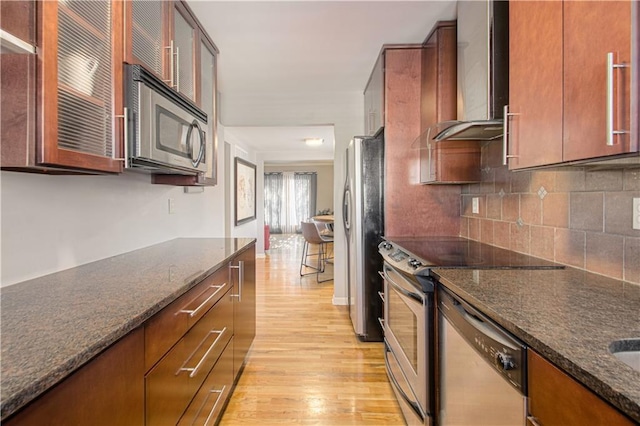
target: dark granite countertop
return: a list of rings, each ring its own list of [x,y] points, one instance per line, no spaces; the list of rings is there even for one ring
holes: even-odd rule
[[[608,278],[571,268],[556,270],[474,270],[436,268],[432,271],[440,277],[442,284],[494,320],[539,353],[636,421],[640,423],[640,373],[615,358],[609,351],[609,345],[615,340],[629,338],[640,338],[640,286]]]
[[[189,238],[173,240],[119,255],[0,289],[1,309],[1,419],[5,418],[57,383],[129,332],[142,325],[145,321],[227,262],[237,253],[250,245],[255,239],[239,238]]]

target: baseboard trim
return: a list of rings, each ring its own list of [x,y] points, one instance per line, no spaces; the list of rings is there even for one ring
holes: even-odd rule
[[[347,297],[336,297],[334,296],[332,300],[332,304],[338,306],[342,306],[350,304]]]

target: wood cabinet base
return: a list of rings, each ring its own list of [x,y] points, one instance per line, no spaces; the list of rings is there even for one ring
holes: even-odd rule
[[[596,395],[552,364],[531,350],[528,350],[528,382],[530,423],[542,426],[562,426],[603,425],[612,426],[633,425],[634,423]]]
[[[144,334],[141,328],[131,333],[79,370],[2,424],[7,426],[84,425],[144,425]]]

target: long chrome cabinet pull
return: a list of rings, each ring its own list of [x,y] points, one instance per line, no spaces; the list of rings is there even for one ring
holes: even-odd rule
[[[606,87],[607,91],[606,96],[606,146],[613,146],[615,143],[614,139],[616,135],[620,135],[628,133],[628,130],[615,130],[614,127],[615,109],[614,100],[614,73],[615,69],[628,68],[629,66],[623,63],[619,64],[615,63],[615,52],[607,52],[607,76]]]
[[[226,326],[221,330],[211,330],[200,343],[197,348],[193,351],[185,361],[182,366],[175,374],[177,375],[181,372],[186,371],[190,371],[189,377],[193,377],[196,375],[206,359],[225,332],[226,330]],[[219,334],[207,350],[195,367],[184,367],[191,359],[196,352],[202,345],[205,341],[211,334]]]
[[[230,296],[234,297],[238,297],[238,298],[241,303],[242,299],[242,289],[244,281],[244,261],[238,261],[238,265],[236,266],[230,265],[229,268],[232,269],[238,269],[239,271],[239,279],[238,294],[233,294]]]
[[[123,158],[116,158],[115,152],[116,152],[115,148],[115,144],[116,138],[113,139],[114,143],[112,146],[112,158],[115,160],[124,161],[124,168],[129,168],[128,157],[128,131],[129,111],[129,107],[123,107],[123,115],[115,115],[115,118],[123,118],[123,131],[124,135],[123,140]]]
[[[503,108],[503,117],[504,122],[503,139],[503,165],[508,165],[508,158],[517,158],[517,155],[508,155],[508,151],[509,119],[510,116],[517,116],[521,114],[517,113],[509,113],[509,105],[505,105]]]
[[[527,418],[526,418],[529,425],[534,426],[540,426],[540,425],[535,417],[531,416],[527,416]]]
[[[212,419],[214,413],[218,404],[222,398],[222,394],[223,395],[226,388],[226,384],[219,390],[215,390],[213,389],[208,392],[211,394],[217,393],[218,395],[215,402],[206,419],[204,423],[205,426],[209,425],[209,423]],[[205,402],[206,404],[206,399]]]
[[[175,79],[174,72],[175,65],[174,60],[174,41],[170,39],[170,43],[169,46],[165,46],[165,49],[169,49],[169,60],[170,74],[170,78],[169,80],[165,80],[163,81],[167,83],[172,87],[174,87],[174,77]]]
[[[175,83],[176,81],[175,87],[176,91],[180,92],[180,64],[179,47],[176,47],[175,52],[175,62],[176,66]]]
[[[224,283],[221,285],[212,285],[208,288],[216,288],[217,290],[213,293],[204,301],[197,307],[193,310],[183,309],[175,313],[175,315],[183,313],[187,314],[191,317],[195,316],[203,307],[207,305],[207,303],[219,293],[228,283]]]

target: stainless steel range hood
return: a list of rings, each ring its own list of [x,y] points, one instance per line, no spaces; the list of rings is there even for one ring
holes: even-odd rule
[[[508,52],[509,48],[508,1],[473,0],[475,1],[457,1],[457,35],[458,53],[457,57],[458,99],[458,121],[452,121],[436,124],[436,129],[430,129],[430,133],[435,141],[448,140],[493,140],[501,137],[503,133],[503,108],[508,102],[508,71],[509,61]]]

